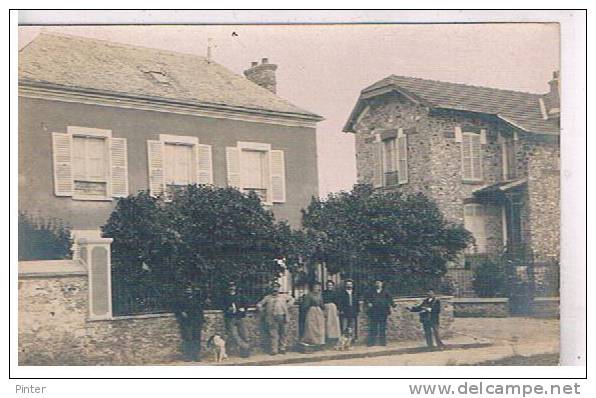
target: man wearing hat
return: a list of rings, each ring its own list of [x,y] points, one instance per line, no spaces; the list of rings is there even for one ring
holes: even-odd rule
[[[272,293],[264,297],[257,305],[257,310],[263,313],[268,335],[270,340],[270,354],[273,355],[280,353],[285,354],[287,345],[287,325],[289,321],[289,308],[294,302],[293,298],[289,295],[280,293],[281,285],[276,282],[272,285],[273,289]]]
[[[223,306],[224,317],[227,334],[238,348],[240,357],[250,357],[250,344],[248,338],[248,332],[245,324],[245,320],[247,308],[247,300],[242,296],[237,293],[237,285],[233,282],[228,283],[228,289],[226,294],[223,299]]]
[[[201,341],[201,334],[203,322],[204,301],[200,290],[190,282],[187,282],[183,288],[178,290],[175,298],[173,311],[176,317],[180,329],[182,344],[182,352],[185,361],[200,361]]]
[[[386,329],[387,319],[391,311],[391,307],[395,307],[392,296],[384,289],[383,281],[378,277],[375,281],[375,286],[368,296],[366,301],[367,303],[369,323],[368,340],[367,345],[372,346],[377,345],[377,338],[381,346],[386,346]]]

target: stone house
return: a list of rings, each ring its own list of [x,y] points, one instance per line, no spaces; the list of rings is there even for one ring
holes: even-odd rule
[[[98,229],[108,219],[117,199],[147,189],[154,195],[166,194],[185,184],[199,183],[238,187],[244,191],[255,191],[279,220],[286,220],[294,227],[300,226],[300,212],[318,192],[316,148],[316,124],[322,117],[293,105],[276,95],[276,66],[264,58],[245,71],[245,76],[237,75],[210,59],[194,55],[127,45],[80,37],[51,34],[41,34],[19,52],[19,209],[34,215],[62,219],[80,236],[96,236]]]
[[[467,250],[461,262],[450,267],[449,273],[458,296],[473,295],[472,285],[473,271],[479,257],[494,255],[513,263],[520,279],[534,280],[538,295],[558,295],[560,169],[559,122],[559,77],[555,71],[548,93],[536,94],[391,75],[362,90],[359,98],[343,130],[355,134],[358,183],[370,183],[380,190],[398,190],[409,193],[421,192],[434,199],[449,221],[463,224],[474,235],[475,244]]]

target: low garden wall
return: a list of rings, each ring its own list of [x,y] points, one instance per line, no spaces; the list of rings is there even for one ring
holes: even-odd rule
[[[560,301],[559,297],[535,297],[532,308],[533,316],[543,318],[558,318],[560,315]]]
[[[180,360],[179,346],[180,342],[177,323],[173,315],[168,314],[122,317],[103,320],[88,320],[88,276],[85,268],[71,261],[65,261],[50,267],[36,267],[34,272],[28,272],[19,263],[19,334],[19,365],[127,365],[159,363]],[[388,321],[388,341],[395,341],[417,339],[422,340],[422,333],[417,314],[407,311],[406,307],[419,302],[417,298],[400,298],[395,300],[396,306]],[[251,341],[257,351],[263,350],[266,343],[260,315],[252,309],[247,320]],[[221,311],[206,311],[203,338],[207,339],[216,332],[225,336],[224,319]],[[454,310],[450,297],[444,297],[440,324],[445,338],[451,336]],[[298,308],[293,306],[289,328],[290,344],[295,344],[297,337]],[[359,320],[359,341],[365,342],[367,330],[366,317],[363,313]]]
[[[455,298],[452,300],[453,304],[454,317],[505,317],[509,316],[509,303],[507,298]]]

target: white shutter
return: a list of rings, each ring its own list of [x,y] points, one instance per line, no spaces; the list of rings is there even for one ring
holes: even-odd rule
[[[284,152],[283,150],[270,150],[270,164],[271,194],[272,202],[277,203],[286,203],[285,165]]]
[[[240,152],[239,148],[235,147],[226,147],[226,154],[227,176],[227,184],[229,187],[233,187],[241,189],[240,172]]]
[[[465,180],[469,180],[473,179],[472,171],[471,146],[471,136],[468,134],[464,134],[462,137],[462,141],[461,145],[462,151],[462,178]]]
[[[455,128],[455,142],[460,143],[462,142],[463,138],[462,134],[462,130],[461,127],[457,126]]]
[[[127,197],[129,192],[128,185],[127,149],[127,140],[124,138],[109,138],[110,158],[110,176],[111,196],[116,197]]]
[[[149,187],[150,195],[156,197],[161,195],[165,192],[164,173],[163,144],[161,141],[153,140],[148,140],[148,156],[149,178]]]
[[[384,171],[383,162],[383,145],[382,141],[375,141],[373,144],[373,179],[372,183],[374,188],[383,187],[383,169]]]
[[[197,162],[197,184],[213,184],[212,154],[212,149],[210,145],[200,144],[195,145],[196,150]]]
[[[53,161],[54,187],[56,196],[72,196],[73,192],[72,147],[72,136],[67,133],[52,133]]]
[[[482,180],[482,161],[481,140],[480,135],[474,135],[470,137],[471,141],[471,145],[470,149],[471,153],[472,169],[472,178],[475,180]]]
[[[407,145],[407,135],[403,135],[397,138],[398,150],[398,183],[403,184],[408,182],[408,163],[407,152],[408,154]]]

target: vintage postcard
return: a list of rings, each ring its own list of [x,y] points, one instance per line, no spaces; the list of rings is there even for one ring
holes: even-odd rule
[[[558,22],[284,25],[22,25],[18,31],[18,366],[124,365],[251,366],[560,365],[561,175],[561,33]]]

